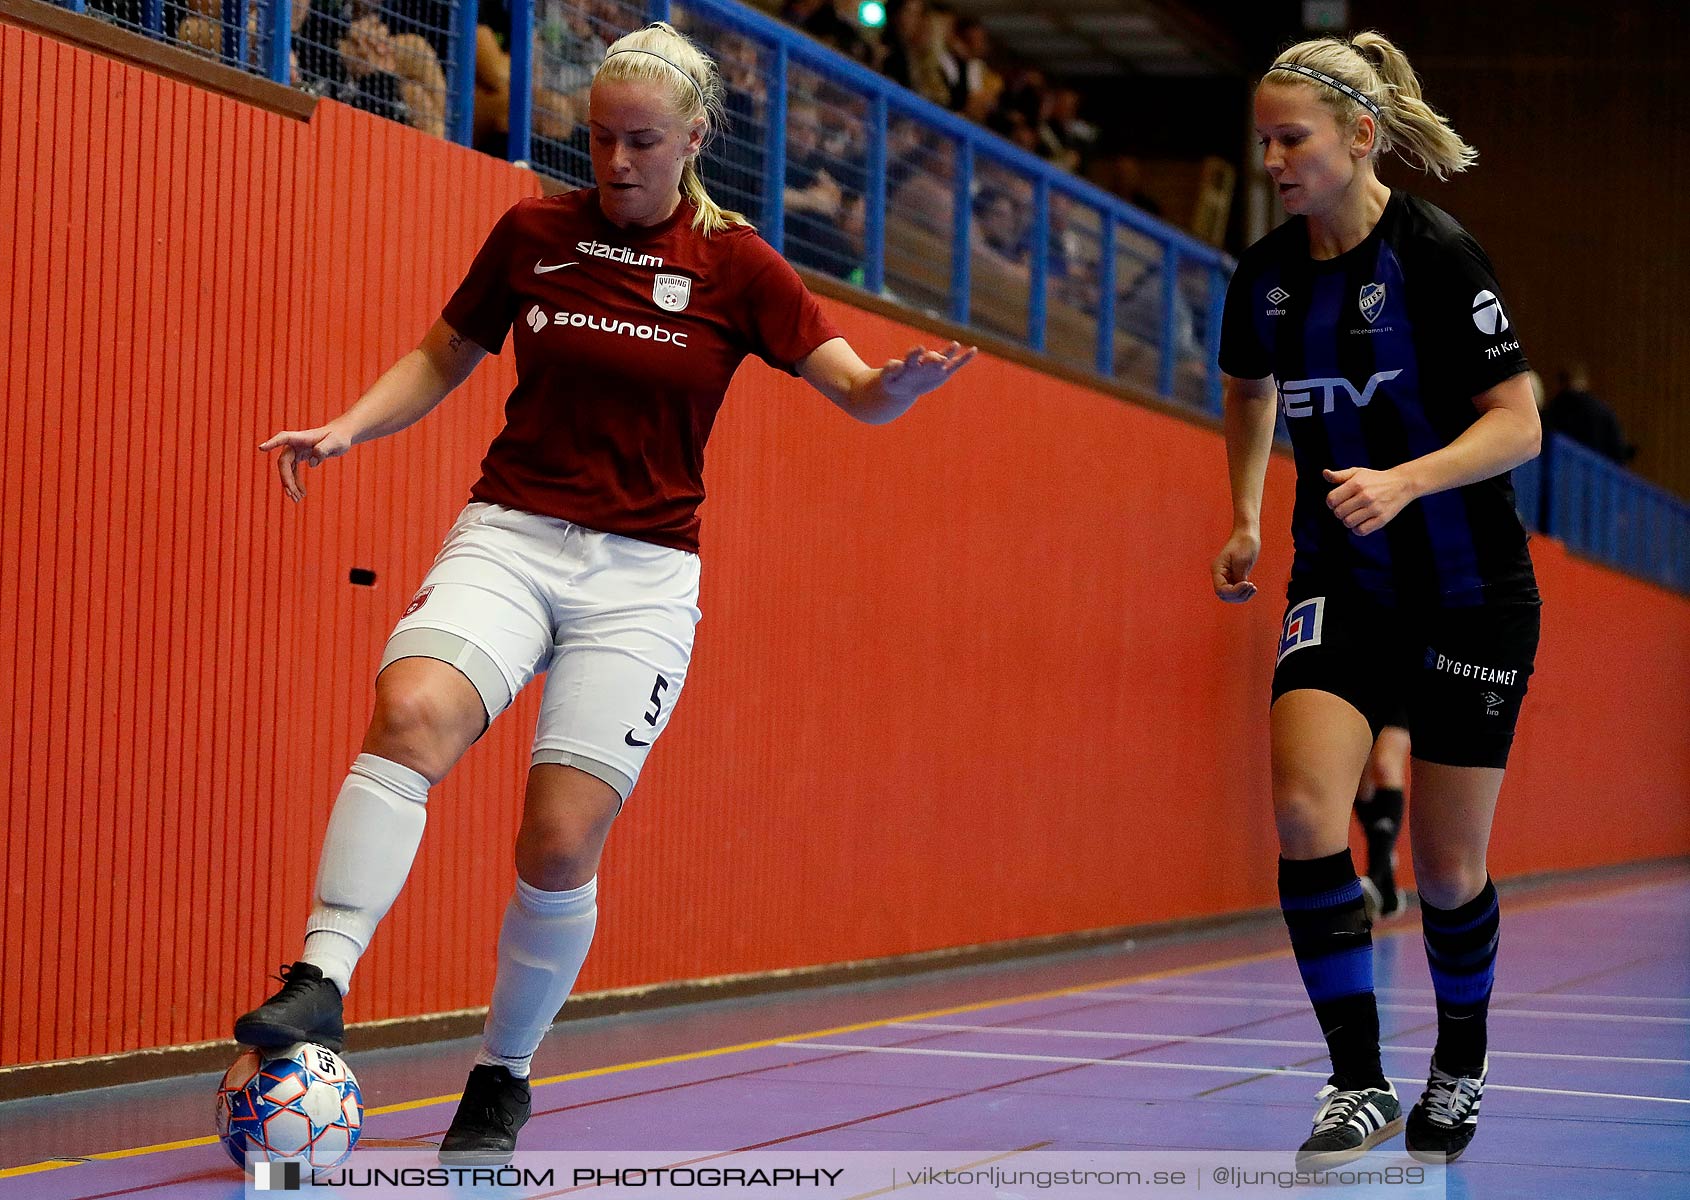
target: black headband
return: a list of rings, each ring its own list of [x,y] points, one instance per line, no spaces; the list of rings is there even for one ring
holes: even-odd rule
[[[646,54],[655,57],[668,64],[684,77],[698,95],[701,104],[705,103],[705,98],[701,87],[691,75],[672,60],[663,55],[656,52],[640,48],[627,48],[616,50],[606,55],[606,60],[619,54],[636,53]]]

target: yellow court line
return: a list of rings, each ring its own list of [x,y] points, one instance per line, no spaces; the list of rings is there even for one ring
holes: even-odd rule
[[[714,1057],[798,1041],[838,1035],[905,1022],[910,1022],[1071,995],[1102,989],[1194,974],[1287,957],[1292,952],[1286,948],[1018,996],[886,1018],[815,1031],[562,1074],[531,1081],[532,1087]],[[214,1144],[219,1140],[213,1135],[199,1138],[92,1154],[75,1159],[59,1159],[0,1170],[0,1180],[73,1166],[92,1161],[106,1161]],[[1577,903],[1661,884],[1661,880],[1646,880],[1598,890],[1572,897],[1547,897],[1509,905],[1509,912],[1516,913],[1569,902]],[[398,1103],[366,1111],[366,1117],[405,1111],[460,1100],[460,1093]],[[1376,937],[1403,936],[1418,929],[1409,927],[1374,932]]]
[[[811,1032],[789,1034],[773,1038],[551,1076],[531,1081],[533,1087],[658,1066],[704,1059],[779,1045],[786,1042],[839,1035],[905,1022],[935,1018],[1087,992],[1097,989],[1151,981],[1283,957],[1288,950],[1277,950],[1041,992],[868,1021]],[[148,1154],[215,1144],[219,1138],[212,1136],[89,1155],[73,1160],[53,1160],[0,1170],[0,1179],[74,1166],[93,1161],[107,1161]],[[460,1100],[460,1093],[397,1103],[366,1111],[366,1117],[400,1112]]]

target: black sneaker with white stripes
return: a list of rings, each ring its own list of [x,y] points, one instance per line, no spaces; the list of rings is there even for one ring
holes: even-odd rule
[[[1398,1096],[1388,1080],[1382,1088],[1369,1087],[1345,1091],[1330,1083],[1317,1094],[1321,1103],[1315,1114],[1312,1134],[1297,1151],[1297,1167],[1301,1170],[1326,1169],[1352,1161],[1401,1130],[1404,1124]]]
[[[1457,1076],[1444,1072],[1434,1061],[1431,1065],[1430,1077],[1420,1101],[1414,1105],[1407,1120],[1405,1143],[1408,1152],[1418,1160],[1433,1163],[1449,1163],[1459,1158],[1474,1137],[1488,1066],[1488,1056],[1476,1076]]]
[[[1365,874],[1359,877],[1364,903],[1369,919],[1375,922],[1388,921],[1401,916],[1407,911],[1408,899],[1406,889],[1392,886],[1387,882],[1388,890],[1382,891],[1379,882]]]

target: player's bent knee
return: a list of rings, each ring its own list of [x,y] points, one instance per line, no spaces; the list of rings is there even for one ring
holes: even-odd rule
[[[481,698],[464,676],[453,668],[430,659],[407,658],[392,665],[378,677],[376,702],[364,748],[410,766],[436,785],[487,727],[488,717]]]
[[[1283,779],[1276,779],[1273,796],[1275,822],[1282,854],[1290,858],[1320,857],[1340,850],[1347,843],[1348,823],[1352,799],[1327,795],[1315,786],[1301,786]]]
[[[589,814],[578,814],[571,818],[555,819],[525,819],[517,840],[516,863],[519,876],[531,885],[549,891],[568,890],[582,885],[597,873],[610,823],[609,816],[595,822]]]
[[[479,699],[483,724],[489,723],[511,703],[513,695],[510,682],[493,658],[478,645],[457,634],[428,627],[415,627],[396,631],[386,644],[378,676],[378,691],[382,680],[390,675],[409,684],[417,678],[439,681],[438,686],[456,694],[467,708],[469,701],[463,685],[467,683]],[[451,669],[451,675],[440,674],[435,663]]]
[[[579,766],[537,760],[531,775],[516,851],[518,873],[528,884],[548,890],[562,890],[580,886],[596,874],[608,832],[622,805],[624,793],[611,783]]]
[[[1482,862],[1478,864],[1442,861],[1433,855],[1428,862],[1422,854],[1415,862],[1415,880],[1418,891],[1425,901],[1439,908],[1448,909],[1459,907],[1476,897],[1483,890],[1488,874]]]

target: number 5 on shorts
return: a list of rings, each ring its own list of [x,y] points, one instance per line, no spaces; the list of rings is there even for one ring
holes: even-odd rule
[[[649,713],[643,714],[645,720],[654,730],[661,713],[661,693],[667,689],[670,683],[659,673],[652,690],[650,701],[653,707]],[[629,746],[640,747],[649,746],[652,742],[635,740],[633,729],[625,733],[625,741]]]
[[[661,711],[661,693],[667,689],[669,685],[667,680],[659,673],[654,685],[650,699],[654,709],[649,713],[643,715],[648,725],[656,726]]]

